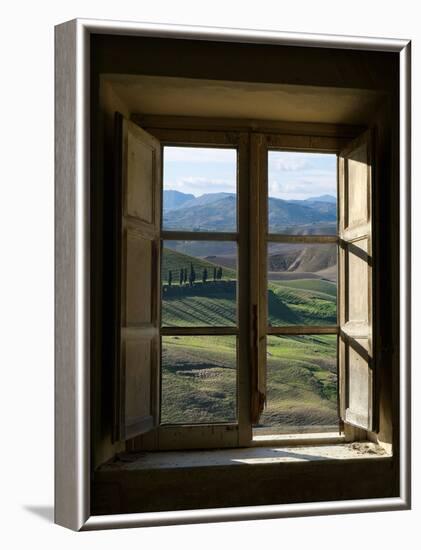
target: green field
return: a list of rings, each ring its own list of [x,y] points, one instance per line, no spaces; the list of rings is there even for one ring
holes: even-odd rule
[[[324,429],[337,423],[336,402],[336,336],[308,336],[294,337],[268,337],[267,405],[261,419],[261,426],[278,432]],[[228,422],[236,418],[236,338],[232,336],[174,336],[162,338],[162,405],[161,422],[168,423]],[[223,267],[220,280],[213,281],[214,268],[220,268],[211,262],[164,248],[162,267],[162,326],[231,326],[236,324],[236,282],[235,271]],[[274,326],[297,324],[304,325],[336,324],[336,285],[325,279],[304,279],[270,281],[268,293],[269,322]],[[191,263],[196,273],[195,284],[179,283],[180,269],[190,269]],[[208,271],[208,281],[202,282],[203,269]],[[172,285],[168,285],[168,271],[172,270]]]
[[[325,325],[336,324],[336,285],[328,281],[316,279],[298,279],[291,281],[271,281],[269,284],[269,323],[273,326],[282,326],[288,324],[315,325]],[[273,304],[279,301],[287,307],[292,314],[287,317],[277,311],[271,311],[271,300]]]
[[[236,420],[236,336],[170,336],[162,338],[162,395],[161,422],[168,423],[228,422]]]
[[[231,326],[236,324],[237,310],[236,300],[237,286],[235,280],[224,280],[220,281],[195,282],[194,286],[174,284],[170,288],[163,284],[162,301],[162,326]],[[273,326],[298,325],[325,325],[336,324],[336,295],[311,289],[310,283],[317,288],[317,283],[325,281],[305,280],[294,280],[295,287],[286,286],[283,282],[271,282],[268,291],[268,316],[269,324]],[[333,289],[336,294],[336,287],[333,283],[327,282]],[[304,283],[300,289],[299,283]]]
[[[319,429],[337,424],[336,335],[313,335],[311,336],[270,336],[267,340],[267,405],[261,417],[259,426],[266,427],[278,427],[279,431],[300,431],[300,429],[313,427]]]

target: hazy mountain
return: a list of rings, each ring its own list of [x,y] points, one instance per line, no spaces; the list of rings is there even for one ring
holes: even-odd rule
[[[163,195],[163,207],[164,211],[175,209],[180,207],[195,198],[193,194],[188,194],[184,193],[174,190],[165,190]]]
[[[288,226],[306,225],[324,222],[336,222],[336,204],[317,201],[286,201],[282,199],[269,198],[269,231],[274,232],[279,231]]]
[[[232,193],[209,193],[196,197],[176,191],[164,191],[164,216],[163,225],[166,230],[227,231],[236,231],[236,195]],[[269,230],[273,232],[286,231],[290,233],[333,233],[336,229],[336,198],[329,195],[320,196],[299,201],[295,200],[288,201],[271,197],[269,199]]]
[[[207,231],[211,230],[216,231],[236,231],[236,199],[234,194],[212,194],[204,195],[196,199],[184,204],[181,208],[164,212],[163,227],[168,230],[184,230]],[[218,195],[218,197],[213,196]]]
[[[193,231],[235,231],[237,207],[235,193],[208,193],[198,197],[176,191],[164,191],[164,204],[163,225],[166,230]],[[302,200],[287,200],[269,197],[269,232],[278,232],[283,231],[290,234],[336,234],[336,199],[329,194]],[[269,254],[269,265],[270,279],[284,278],[295,274],[304,273],[333,280],[336,280],[336,245],[278,245],[272,244]],[[237,260],[235,245],[231,242],[217,241],[196,241],[193,237],[192,241],[167,241],[166,247],[188,255],[204,258],[229,268],[235,268]]]
[[[234,193],[222,192],[217,193],[210,193],[204,194],[198,197],[194,197],[183,205],[184,208],[188,208],[207,205],[218,201],[225,198],[231,198],[235,199],[236,195]]]
[[[327,202],[336,204],[336,197],[332,195],[326,194],[324,195],[323,195],[315,197],[311,197],[307,199],[304,200],[307,202]]]

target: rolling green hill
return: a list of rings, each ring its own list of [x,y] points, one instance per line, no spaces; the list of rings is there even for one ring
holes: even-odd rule
[[[162,307],[162,326],[231,326],[236,324],[236,288],[235,281],[232,285],[228,286],[220,282],[215,283],[211,282],[204,285],[200,282],[195,284],[191,290],[191,287],[166,289],[163,294]]]
[[[262,430],[282,433],[333,430],[337,427],[336,392],[336,336],[318,336],[268,337],[267,405],[257,427]],[[162,342],[162,423],[232,422],[236,417],[236,336],[166,336]]]
[[[236,302],[237,286],[235,280],[208,281],[204,284],[200,279],[192,287],[187,284],[180,287],[176,276],[175,283],[170,287],[164,282],[162,293],[162,326],[231,326],[236,324],[237,307]],[[271,282],[268,291],[268,316],[269,324],[273,326],[336,324],[336,286],[332,283],[315,279],[305,279],[292,281]]]
[[[337,389],[336,362],[336,336],[332,335],[314,336],[268,337],[267,347],[268,353],[267,394],[267,405],[261,417],[259,427],[266,428],[275,427],[282,432],[318,429],[333,429],[337,423],[336,395]]]
[[[317,325],[325,325],[336,324],[336,289],[336,285],[315,279],[302,279],[304,280],[287,281],[288,285],[283,282],[271,282],[269,288],[269,321],[272,326],[282,326],[288,324]],[[275,314],[271,311],[271,300],[270,295],[272,292],[275,296],[272,300],[272,302],[279,301],[286,305],[295,316],[295,320],[291,323],[291,318],[285,318],[281,315]],[[332,290],[325,286],[316,284],[321,283],[329,284],[335,289],[332,293],[313,290],[313,288],[323,288],[323,290]],[[290,283],[294,283],[293,287]]]
[[[321,279],[301,279],[297,280],[283,281],[275,284],[279,286],[296,289],[307,290],[321,293],[336,297],[337,287],[335,283]]]
[[[286,433],[313,430],[333,429],[337,422],[336,401],[336,336],[309,336],[268,337],[268,386],[267,405],[258,428]],[[162,338],[162,423],[226,422],[236,420],[236,336],[168,336]],[[213,269],[219,265],[165,248],[162,260],[162,326],[232,326],[236,324],[236,283],[234,271],[224,267],[222,280],[213,281]],[[336,322],[336,285],[329,280],[304,279],[270,281],[268,293],[269,322],[274,326],[290,325],[331,324]],[[196,282],[192,285],[178,283],[179,269],[189,268],[192,262],[197,273]],[[205,283],[201,282],[201,274],[206,267],[210,279]],[[172,270],[174,283],[168,287],[168,270]]]
[[[236,420],[236,336],[168,336],[162,338],[162,399],[161,422],[168,423],[228,422]]]

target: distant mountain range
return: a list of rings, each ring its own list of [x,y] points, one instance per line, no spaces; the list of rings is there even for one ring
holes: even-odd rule
[[[196,198],[193,194],[187,194],[174,190],[165,190],[163,196],[163,204],[164,212],[171,210],[176,209],[182,206],[187,202]]]
[[[232,193],[208,193],[198,197],[173,190],[165,190],[163,197],[164,208],[163,217],[163,227],[168,230],[225,231],[235,231],[236,215],[236,195]],[[303,200],[286,200],[269,197],[269,232],[287,231],[294,233],[300,228],[299,232],[312,233],[316,231],[319,226],[324,229],[318,232],[333,233],[336,229],[336,198],[330,195],[324,195]]]
[[[336,204],[336,199],[335,197],[331,195],[326,194],[324,195],[308,198],[304,200],[293,200],[289,202],[295,202],[302,203],[300,202],[306,203],[323,202]]]

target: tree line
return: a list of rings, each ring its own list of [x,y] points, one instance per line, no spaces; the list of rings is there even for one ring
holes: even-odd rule
[[[189,286],[193,286],[197,278],[196,270],[195,269],[193,263],[190,263],[190,268],[182,268],[179,270],[168,270],[167,280],[168,286],[172,286],[173,282],[178,279],[179,284],[180,286],[188,284]],[[215,266],[213,269],[213,282],[215,282],[222,279],[223,271],[221,266],[217,267]],[[206,283],[209,279],[209,273],[207,268],[205,266],[202,271],[201,277],[202,283]]]

